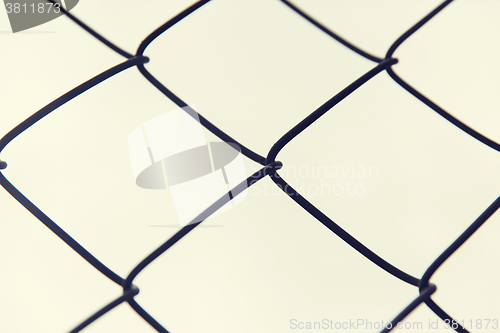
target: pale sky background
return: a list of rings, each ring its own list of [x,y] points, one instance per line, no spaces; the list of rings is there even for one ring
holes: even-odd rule
[[[344,100],[284,148],[277,158],[286,165],[279,174],[333,220],[384,259],[419,279],[428,267],[500,194],[500,154],[460,131],[396,84],[384,71]],[[150,265],[133,282],[142,290],[135,300],[172,333],[205,332],[295,332],[289,321],[353,320],[390,321],[418,295],[418,290],[372,264],[283,194],[273,194],[270,178],[260,181],[241,204],[201,225]],[[159,80],[228,134],[263,156],[286,131],[350,83],[375,66],[318,30],[277,0],[214,0],[155,40],[144,53],[152,59],[146,66]],[[124,277],[147,255],[181,228],[169,190],[144,190],[134,184],[127,146],[129,132],[149,119],[177,108],[133,67],[96,86],[52,113],[14,140],[0,155],[10,165],[3,174],[45,213],[112,270]],[[121,289],[83,260],[3,190],[0,190],[0,332],[66,332],[121,294]],[[496,142],[500,142],[499,57],[500,1],[456,0],[397,49],[395,72],[439,105]],[[11,34],[6,11],[0,11],[0,135],[75,86],[124,60],[65,17],[21,33]],[[457,320],[500,319],[499,254],[500,214],[496,214],[431,278],[439,289],[432,298]],[[441,1],[379,0],[294,0],[296,4],[354,44],[380,57],[401,34],[438,5]],[[195,1],[111,1],[82,0],[71,13],[132,54],[149,33]],[[156,332],[124,303],[86,328],[83,332]],[[371,168],[378,170],[369,177],[317,177],[311,173],[321,168]],[[346,186],[348,181],[364,189],[364,195],[315,193],[323,184]],[[406,321],[426,324],[439,318],[423,304]],[[254,163],[245,159],[248,175],[257,170]],[[448,332],[440,321],[438,332]],[[356,332],[378,332],[374,329],[360,329]],[[497,332],[483,328],[472,332]]]

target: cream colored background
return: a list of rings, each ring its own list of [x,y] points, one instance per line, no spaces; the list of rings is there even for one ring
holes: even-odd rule
[[[416,288],[403,283],[365,259],[284,195],[249,195],[242,204],[200,226],[144,270],[134,282],[142,289],[136,300],[171,332],[292,332],[290,320],[306,321],[363,319],[389,321],[419,294]],[[461,132],[397,85],[386,73],[378,74],[290,143],[277,158],[286,165],[298,167],[311,163],[327,166],[374,165],[380,176],[364,180],[365,196],[313,196],[311,201],[346,230],[386,260],[418,278],[433,261],[500,193],[500,154]],[[215,0],[158,38],[144,53],[152,59],[147,67],[158,79],[220,128],[263,156],[283,133],[374,65],[314,28],[277,0]],[[133,67],[67,103],[14,140],[0,156],[10,164],[4,175],[43,211],[111,269],[125,277],[136,264],[179,229],[169,191],[142,190],[134,185],[126,141],[133,127],[177,107],[147,82]],[[0,297],[0,332],[66,332],[120,294],[122,290],[90,266],[5,192],[0,190]],[[393,70],[438,104],[495,141],[500,142],[499,58],[500,2],[491,0],[457,0],[408,40],[394,54],[400,61]],[[124,60],[64,17],[22,33],[11,34],[6,12],[0,10],[0,134],[6,133],[32,113],[82,82]],[[432,277],[439,289],[432,298],[456,319],[500,319],[498,244],[500,229],[498,212]],[[295,0],[296,4],[356,45],[381,57],[403,32],[438,5],[440,1],[351,1]],[[133,53],[144,37],[194,1],[108,1],[82,0],[72,13],[128,51]],[[151,332],[155,331],[124,303],[88,327],[85,332]],[[438,318],[423,305],[406,319],[426,323]],[[293,183],[320,184],[320,178],[283,177]],[[256,185],[262,189],[273,182],[266,178]],[[247,160],[248,175],[256,168]]]

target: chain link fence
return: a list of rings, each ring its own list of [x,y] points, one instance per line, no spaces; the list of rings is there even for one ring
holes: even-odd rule
[[[263,178],[268,177],[293,200],[325,226],[371,262],[395,277],[419,289],[419,296],[383,328],[382,332],[389,332],[419,305],[424,303],[440,318],[457,332],[468,332],[463,326],[432,300],[431,296],[436,290],[436,286],[429,281],[440,266],[500,208],[500,197],[495,200],[427,269],[421,278],[415,277],[394,266],[379,256],[348,233],[289,185],[277,172],[284,165],[276,160],[279,153],[286,145],[346,97],[381,72],[387,72],[392,79],[416,98],[454,125],[472,137],[500,153],[500,145],[484,136],[456,118],[405,82],[391,67],[399,61],[392,56],[396,50],[409,37],[448,6],[454,0],[446,0],[397,39],[388,50],[384,58],[380,58],[362,50],[336,34],[307,14],[288,0],[280,0],[298,15],[352,51],[374,63],[373,68],[357,79],[310,114],[286,133],[271,147],[267,156],[260,155],[228,135],[190,107],[179,97],[157,80],[144,66],[150,60],[143,54],[150,43],[177,23],[210,1],[202,0],[183,11],[147,36],[138,48],[135,54],[128,53],[103,37],[73,15],[62,8],[63,13],[89,33],[114,51],[124,57],[125,61],[101,73],[66,93],[38,111],[9,132],[0,141],[0,152],[15,138],[30,127],[65,103],[118,73],[136,66],[142,75],[157,89],[199,121],[204,127],[226,142],[238,145],[242,154],[263,167],[237,186],[226,196],[221,197],[192,221],[203,221],[220,208],[230,200]],[[135,297],[139,292],[139,288],[133,282],[140,272],[157,258],[203,222],[195,222],[185,226],[137,265],[127,277],[121,277],[101,262],[69,235],[17,189],[0,172],[0,183],[4,189],[77,253],[109,279],[123,288],[123,294],[78,325],[70,332],[78,332],[120,304],[127,303],[148,323],[159,332],[169,332],[135,301]],[[7,169],[7,163],[0,160],[0,169]]]

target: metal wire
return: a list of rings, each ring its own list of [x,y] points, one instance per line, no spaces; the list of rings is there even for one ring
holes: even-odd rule
[[[0,153],[14,139],[30,127],[65,103],[111,77],[131,67],[137,67],[146,79],[167,97],[193,117],[198,118],[201,124],[225,142],[237,144],[241,149],[243,155],[264,166],[229,192],[230,196],[224,195],[193,220],[198,222],[185,226],[137,265],[126,278],[122,278],[103,264],[61,228],[9,182],[0,171],[0,185],[46,226],[90,264],[111,280],[123,288],[123,294],[105,306],[76,327],[70,332],[75,333],[80,331],[120,304],[126,302],[148,323],[159,332],[169,332],[139,305],[134,298],[140,290],[132,283],[142,270],[226,203],[247,188],[267,176],[293,200],[339,237],[366,258],[387,272],[411,285],[418,287],[419,295],[398,315],[381,332],[389,332],[420,304],[424,303],[438,316],[443,320],[454,320],[430,298],[436,290],[436,286],[429,281],[438,268],[500,208],[500,196],[428,267],[421,279],[407,274],[380,257],[344,230],[291,187],[276,171],[282,167],[282,163],[276,161],[277,155],[287,144],[359,87],[384,70],[403,88],[458,128],[489,147],[500,152],[500,145],[460,121],[413,88],[396,74],[391,67],[399,61],[391,57],[397,48],[410,36],[450,4],[453,0],[445,1],[398,38],[387,51],[385,58],[380,58],[366,52],[342,38],[307,14],[288,0],[279,0],[289,8],[338,42],[360,55],[376,63],[375,67],[356,80],[326,102],[282,136],[271,148],[266,157],[259,155],[225,133],[191,108],[180,98],[157,80],[143,65],[150,60],[142,55],[150,43],[174,25],[210,1],[202,0],[183,11],[147,36],[138,48],[135,55],[131,55],[108,40],[61,7],[64,14],[104,44],[128,60],[107,70],[85,82],[48,104],[21,123],[0,139]],[[468,332],[465,328],[457,324],[456,332]],[[6,163],[0,159],[0,170],[8,168]],[[47,0],[53,4],[55,0]]]

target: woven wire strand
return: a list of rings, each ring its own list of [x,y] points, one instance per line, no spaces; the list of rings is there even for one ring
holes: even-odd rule
[[[0,152],[15,138],[41,119],[72,99],[111,77],[132,67],[137,67],[140,72],[148,81],[168,98],[191,115],[199,120],[202,125],[225,142],[237,144],[241,149],[243,155],[260,164],[262,168],[235,187],[226,195],[220,198],[193,220],[198,222],[189,224],[181,229],[138,264],[126,278],[121,277],[102,263],[61,228],[9,182],[5,176],[0,172],[0,185],[21,204],[83,258],[108,278],[123,288],[123,294],[105,306],[74,328],[71,333],[79,332],[117,306],[126,302],[150,325],[161,333],[169,332],[134,300],[140,289],[132,283],[141,271],[200,224],[207,218],[234,197],[263,178],[269,176],[275,184],[293,200],[344,241],[370,261],[388,273],[409,284],[418,287],[419,295],[388,324],[380,332],[389,332],[419,305],[425,303],[440,319],[458,323],[430,298],[437,288],[430,280],[435,271],[482,225],[500,208],[500,197],[495,200],[427,269],[420,279],[407,274],[380,257],[344,230],[289,185],[277,172],[282,167],[282,163],[276,160],[278,153],[292,140],[359,87],[381,72],[386,71],[392,79],[411,94],[451,123],[480,142],[499,152],[500,145],[460,121],[412,87],[394,72],[392,66],[399,61],[392,57],[397,48],[409,37],[450,4],[454,0],[446,0],[418,22],[393,43],[383,59],[372,55],[349,42],[324,26],[288,0],[279,0],[293,11],[335,40],[359,55],[375,63],[374,67],[319,107],[281,137],[271,148],[266,157],[259,155],[228,135],[190,107],[179,97],[158,81],[144,66],[150,59],[143,54],[150,43],[177,23],[209,2],[211,0],[200,0],[158,28],[145,38],[134,55],[123,50],[102,36],[62,7],[61,11],[82,28],[112,50],[124,57],[125,61],[97,75],[66,93],[32,115],[0,139]],[[461,333],[468,331],[459,324],[454,330]],[[0,160],[0,170],[7,167],[7,163]],[[46,0],[54,4],[54,0]]]

